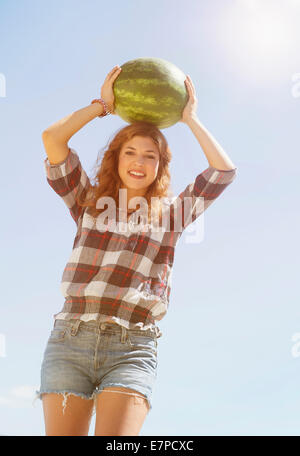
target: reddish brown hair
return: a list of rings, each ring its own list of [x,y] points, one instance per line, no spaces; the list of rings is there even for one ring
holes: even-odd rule
[[[96,169],[95,177],[90,177],[91,185],[84,199],[76,197],[77,202],[80,206],[89,208],[89,212],[92,216],[96,217],[107,208],[97,209],[96,206],[97,201],[100,197],[107,196],[112,197],[116,203],[116,208],[119,208],[119,190],[122,184],[118,171],[119,156],[123,144],[131,139],[135,136],[150,137],[155,143],[159,150],[159,166],[157,176],[153,183],[149,186],[144,197],[147,201],[148,207],[148,223],[151,219],[151,197],[159,197],[158,203],[152,201],[152,209],[161,222],[162,206],[161,198],[173,196],[173,193],[169,190],[171,177],[170,175],[169,166],[172,156],[166,138],[156,126],[147,122],[139,121],[122,128],[116,134],[103,149],[105,149],[101,164],[99,164],[101,158],[99,155],[94,166]],[[91,182],[94,181],[94,186]]]

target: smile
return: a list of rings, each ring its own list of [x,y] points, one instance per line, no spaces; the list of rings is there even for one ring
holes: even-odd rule
[[[131,171],[128,171],[128,174],[133,178],[137,179],[141,179],[145,177],[145,175],[142,176],[133,174]]]

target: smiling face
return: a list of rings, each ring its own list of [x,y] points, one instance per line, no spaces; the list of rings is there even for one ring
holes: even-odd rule
[[[122,182],[121,188],[127,188],[127,203],[133,196],[144,196],[148,188],[153,182],[157,176],[159,165],[159,151],[158,147],[150,137],[136,136],[122,145],[119,157],[118,171]],[[140,178],[136,178],[128,173],[133,170],[145,175]]]

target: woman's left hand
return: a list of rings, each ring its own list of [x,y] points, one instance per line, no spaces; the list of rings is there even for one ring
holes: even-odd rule
[[[181,122],[186,123],[193,118],[197,117],[197,109],[198,101],[193,83],[189,75],[188,74],[185,83],[189,96],[189,98],[184,109],[182,113],[182,118],[178,121]]]

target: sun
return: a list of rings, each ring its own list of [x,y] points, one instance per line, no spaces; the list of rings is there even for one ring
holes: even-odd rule
[[[238,0],[234,1],[220,20],[219,40],[221,49],[224,53],[224,58],[228,60],[229,65],[240,75],[248,76],[255,79],[254,81],[266,79],[275,81],[289,70],[293,59],[292,55],[296,55],[296,44],[300,38],[295,18],[300,12],[300,2],[296,0],[275,1],[267,0]]]

